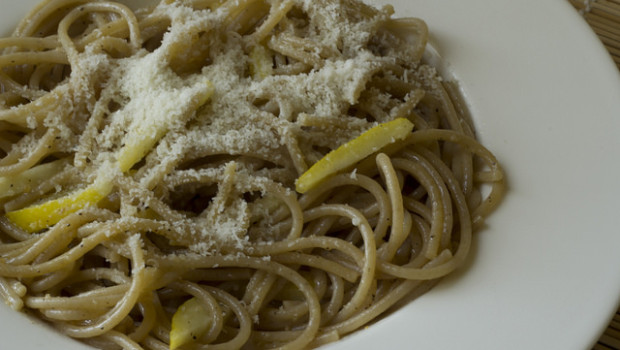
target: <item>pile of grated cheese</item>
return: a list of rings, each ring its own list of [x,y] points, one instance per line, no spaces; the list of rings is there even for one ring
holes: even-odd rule
[[[326,120],[327,124],[345,116],[349,107],[359,102],[360,94],[383,63],[393,63],[394,58],[376,56],[367,47],[379,22],[390,16],[390,9],[381,10],[373,17],[353,16],[336,1],[298,0],[296,6],[308,15],[308,23],[303,34],[306,38],[338,54],[323,60],[321,65],[308,72],[294,75],[274,75],[255,80],[248,72],[249,59],[243,38],[237,34],[223,32],[222,25],[228,14],[224,6],[214,10],[194,10],[176,2],[171,4],[161,3],[153,10],[155,15],[163,14],[170,18],[170,25],[159,47],[152,52],[142,49],[130,58],[112,59],[88,47],[77,58],[75,74],[70,77],[75,99],[92,98],[88,92],[98,79],[104,79],[103,94],[110,94],[119,107],[102,120],[94,145],[79,145],[73,150],[86,151],[89,161],[78,164],[92,180],[104,173],[119,177],[128,175],[110,168],[117,156],[119,147],[149,139],[157,140],[144,162],[151,167],[141,173],[134,196],[146,193],[185,158],[198,154],[205,156],[222,154],[237,155],[247,154],[269,160],[279,167],[289,170],[291,175],[283,181],[291,189],[292,181],[316,159],[309,156],[296,166],[287,151],[291,137],[321,139],[325,146],[334,148],[354,138],[375,124],[362,119],[348,123],[336,132],[326,129],[326,136],[304,135],[307,120]],[[209,254],[226,246],[243,246],[246,242],[250,215],[247,203],[240,199],[220,198],[216,196],[210,205],[200,230],[179,230],[169,237],[176,243],[181,243],[202,254]],[[196,28],[226,40],[208,42],[212,60],[199,73],[181,76],[172,69],[166,53],[176,44],[192,38],[188,33],[196,32]],[[212,174],[221,183],[235,181],[235,190],[240,192],[256,183],[261,183],[259,176],[246,169],[227,171],[223,166]],[[196,101],[208,83],[212,84],[213,92],[208,101],[196,110]],[[261,108],[259,101],[268,101],[277,108]]]

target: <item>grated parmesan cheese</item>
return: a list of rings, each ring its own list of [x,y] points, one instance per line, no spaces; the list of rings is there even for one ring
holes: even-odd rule
[[[94,48],[88,48],[77,57],[80,74],[71,75],[72,83],[86,91],[81,99],[90,99],[89,89],[100,76],[108,76],[102,94],[108,94],[120,107],[112,112],[101,122],[100,131],[88,156],[97,173],[109,172],[109,167],[119,155],[119,147],[131,147],[145,142],[152,151],[145,157],[146,170],[140,170],[136,189],[125,195],[141,199],[169,172],[184,161],[187,156],[200,157],[222,154],[234,155],[247,154],[260,159],[270,159],[277,166],[298,174],[303,165],[296,164],[287,154],[289,147],[302,147],[304,138],[335,148],[360,134],[375,124],[361,119],[339,125],[319,122],[345,117],[348,108],[360,102],[362,92],[381,65],[394,59],[375,55],[367,47],[377,23],[392,14],[389,10],[380,11],[373,17],[353,17],[334,2],[327,7],[323,1],[300,0],[297,5],[308,14],[308,38],[320,45],[312,54],[319,58],[324,50],[335,53],[309,72],[291,75],[269,75],[256,80],[248,73],[249,59],[244,41],[239,35],[220,33],[224,40],[209,42],[210,62],[197,74],[182,75],[170,68],[170,60],[177,59],[166,55],[175,44],[192,41],[192,32],[222,31],[220,27],[229,14],[225,6],[212,10],[194,10],[179,3],[160,3],[153,13],[170,18],[170,25],[159,46],[152,52],[142,49],[128,58],[113,60],[104,55],[93,53]],[[253,209],[238,195],[260,182],[261,176],[240,167],[227,176],[221,167],[216,169],[184,172],[183,176],[210,176],[219,186],[221,191],[199,217],[178,220],[167,235],[172,241],[185,244],[198,253],[207,254],[224,246],[243,247]],[[304,134],[305,122],[328,126],[325,131],[336,137],[323,138],[319,128],[314,134]],[[202,99],[208,81],[214,89],[207,104],[197,109],[196,100]],[[189,229],[184,220],[204,221],[200,230]],[[139,209],[123,207],[122,214],[134,215]],[[294,178],[283,176],[283,183],[292,188]],[[120,171],[127,171],[135,162],[132,158]],[[307,162],[315,162],[317,156],[310,151]],[[289,142],[297,136],[301,145],[293,145]],[[232,187],[224,192],[226,181],[232,181]],[[417,74],[435,75],[434,71],[423,71]],[[261,101],[269,101],[268,107],[261,107]],[[139,160],[145,155],[138,154],[133,157]],[[355,169],[349,176],[356,178]],[[267,192],[265,186],[258,191]]]

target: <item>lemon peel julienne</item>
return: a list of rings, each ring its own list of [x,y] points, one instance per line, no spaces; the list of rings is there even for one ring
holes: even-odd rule
[[[210,325],[211,321],[204,306],[203,306],[197,298],[192,298],[180,305],[172,318],[170,336],[170,344],[169,348],[173,350],[201,336],[207,330]]]
[[[397,141],[406,138],[412,131],[414,126],[412,122],[405,118],[399,118],[388,122],[383,123],[369,129],[356,138],[342,145],[336,149],[330,152],[313,165],[296,180],[296,191],[303,194],[311,189],[329,177],[353,165],[390,144]]]
[[[17,210],[6,213],[6,217],[16,225],[28,232],[32,233],[40,231],[57,223],[65,217],[86,207],[91,205],[95,205],[109,194],[113,187],[110,181],[98,181],[82,189],[74,192],[65,196]]]

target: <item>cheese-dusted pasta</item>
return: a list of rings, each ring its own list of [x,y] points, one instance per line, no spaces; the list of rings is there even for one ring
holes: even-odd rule
[[[423,292],[465,262],[474,231],[501,200],[505,177],[494,155],[476,141],[473,126],[455,83],[444,81],[424,59],[428,32],[422,19],[396,18],[390,5],[379,9],[354,0],[166,0],[135,10],[116,2],[83,0],[45,0],[19,23],[12,36],[0,39],[0,293],[11,307],[37,316],[66,335],[103,349],[250,348],[308,348],[331,342],[365,326],[405,300]]]

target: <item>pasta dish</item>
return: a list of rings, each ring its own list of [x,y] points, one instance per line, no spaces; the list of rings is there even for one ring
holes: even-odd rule
[[[46,0],[36,6],[0,44],[0,294],[9,306],[38,318],[68,336],[102,349],[214,349],[313,348],[342,338],[424,292],[465,262],[474,232],[498,204],[504,191],[504,175],[494,155],[477,141],[472,123],[456,83],[444,80],[425,59],[428,29],[421,19],[396,17],[391,5],[379,9],[355,0],[164,0],[135,10],[116,2],[85,0]]]

